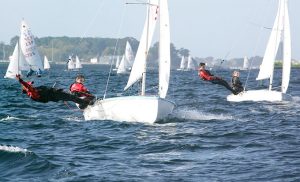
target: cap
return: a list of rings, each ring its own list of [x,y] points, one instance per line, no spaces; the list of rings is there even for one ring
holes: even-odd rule
[[[201,66],[205,66],[206,64],[201,62],[199,65]]]

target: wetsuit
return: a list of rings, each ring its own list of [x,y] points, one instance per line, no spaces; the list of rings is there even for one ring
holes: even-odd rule
[[[232,79],[232,87],[235,92],[234,94],[237,94],[243,91],[244,89],[242,85],[242,83],[239,79],[239,77],[235,76],[233,76]]]
[[[51,87],[41,86],[37,87],[33,87],[30,83],[23,81],[20,77],[19,82],[22,84],[23,88],[23,89],[32,100],[39,102],[46,103],[50,101],[56,102],[61,101],[72,101],[79,104],[88,104],[88,102],[73,95],[65,92],[61,89],[56,89]]]
[[[218,84],[223,86],[229,90],[233,93],[235,93],[235,92],[228,83],[228,82],[219,77],[217,77],[212,74],[207,70],[203,69],[199,69],[199,78],[200,76],[203,80],[208,81],[209,81],[214,84]]]
[[[70,92],[74,95],[83,99],[87,101],[90,105],[94,103],[95,96],[92,95],[85,86],[81,83],[80,83],[74,82],[76,83],[71,84],[70,88]],[[79,105],[79,108],[85,107],[88,105]]]

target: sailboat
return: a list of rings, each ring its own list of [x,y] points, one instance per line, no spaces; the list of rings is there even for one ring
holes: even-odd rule
[[[131,46],[127,40],[126,44],[125,51],[124,55],[123,55],[117,70],[117,74],[129,74],[131,69],[133,65],[133,52]]]
[[[47,57],[45,55],[44,58],[44,68],[45,70],[50,69],[50,65]]]
[[[241,70],[248,70],[249,68],[249,61],[247,56],[245,56],[243,62],[243,68],[242,66]]]
[[[232,102],[251,101],[280,101],[284,100],[289,97],[286,93],[288,88],[290,78],[291,62],[291,44],[290,27],[288,11],[288,0],[279,0],[279,5],[276,17],[268,43],[260,69],[259,73],[256,79],[257,80],[269,79],[269,88],[264,90],[251,90],[242,92],[237,95],[231,95],[227,96],[227,100]],[[274,66],[275,59],[279,48],[280,42],[282,42],[283,56],[282,79],[281,87],[280,91],[273,90],[272,86],[273,82]]]
[[[127,40],[126,44],[125,53],[125,58],[127,62],[128,68],[130,71],[133,65],[134,57],[132,48],[129,42]]]
[[[19,44],[17,43],[13,52],[12,56],[9,57],[10,62],[9,64],[5,75],[4,78],[8,78],[15,79],[17,74],[18,74],[22,75],[22,71],[27,71],[30,69],[29,65],[25,59],[25,58],[22,52],[21,52]]]
[[[70,55],[67,63],[67,70],[74,70],[75,68],[75,64],[71,56]]]
[[[180,71],[185,70],[186,66],[186,60],[184,56],[182,56],[180,66],[181,67],[176,70]]]
[[[15,46],[15,48],[12,56],[10,56],[10,62],[6,73],[4,77],[6,78],[10,78],[14,79],[17,73],[18,74],[22,75],[22,71],[28,71],[30,70],[39,73],[44,70],[43,65],[35,44],[34,37],[31,32],[30,28],[24,20],[22,20],[21,25],[20,34],[21,34],[19,39]]]
[[[116,64],[114,69],[113,70],[113,71],[117,71],[120,64],[120,59],[118,55],[117,57]]]
[[[125,55],[123,55],[117,70],[117,74],[128,74],[129,72],[129,66],[127,60],[125,59]]]
[[[82,65],[78,57],[79,56],[76,56],[75,69],[79,70],[80,69],[82,68]]]
[[[194,63],[194,62],[191,56],[189,54],[188,59],[187,69],[185,70],[189,71],[194,70],[196,69]]]
[[[123,96],[111,98],[104,98],[95,102],[95,104],[86,108],[83,113],[86,120],[109,120],[120,121],[135,122],[154,123],[154,122],[165,118],[170,114],[171,114],[175,106],[175,103],[166,99],[169,84],[170,70],[170,32],[169,23],[168,4],[167,0],[148,0],[147,11],[147,16],[137,53],[135,59],[127,84],[124,90],[126,90],[131,87],[137,82],[142,81],[141,94],[136,96]],[[159,30],[160,37],[159,58],[159,80],[158,95],[148,95],[145,93],[146,87],[146,76],[147,72],[146,65],[146,60],[151,43],[157,19],[160,19]]]

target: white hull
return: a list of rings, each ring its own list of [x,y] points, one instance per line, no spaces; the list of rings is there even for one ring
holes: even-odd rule
[[[284,99],[286,95],[281,92],[277,91],[261,90],[252,90],[250,91],[246,91],[242,92],[237,95],[233,95],[233,94],[227,96],[227,101],[234,102],[253,101],[270,101],[268,102],[280,101],[284,100]]]
[[[165,99],[154,96],[126,96],[124,97],[118,97],[101,100],[99,100],[93,105],[87,107],[84,111],[84,116],[85,120],[108,120],[121,121],[134,122],[153,123],[166,117],[171,114],[176,104]]]

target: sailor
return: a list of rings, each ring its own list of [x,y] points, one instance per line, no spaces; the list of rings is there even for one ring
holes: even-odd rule
[[[235,92],[234,94],[236,95],[243,91],[244,90],[244,86],[243,88],[242,83],[239,78],[240,74],[240,72],[235,70],[232,74],[232,87]]]
[[[214,84],[218,84],[223,86],[229,90],[233,93],[235,93],[235,92],[228,83],[228,82],[224,80],[220,77],[215,76],[209,72],[209,71],[205,69],[205,65],[207,64],[204,63],[200,63],[199,66],[198,74],[200,78],[201,78],[206,81],[208,81]]]
[[[27,72],[26,77],[29,77],[33,75],[34,71],[30,66],[30,70]]]
[[[85,79],[83,75],[77,75],[75,79],[75,82],[70,85],[70,92],[74,95],[83,99],[89,102],[89,104],[93,104],[94,102],[95,96],[90,93],[88,89],[84,86]]]
[[[80,98],[71,94],[65,92],[61,89],[51,88],[53,87],[41,86],[35,87],[33,86],[33,82],[26,82],[22,80],[19,74],[17,76],[16,74],[16,79],[19,81],[22,86],[22,92],[26,94],[33,100],[39,102],[46,103],[50,101],[56,102],[61,101],[72,101],[78,104],[87,105],[88,103],[87,101]]]

